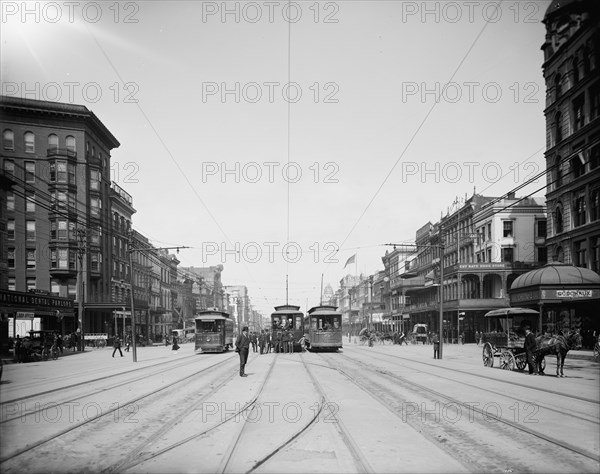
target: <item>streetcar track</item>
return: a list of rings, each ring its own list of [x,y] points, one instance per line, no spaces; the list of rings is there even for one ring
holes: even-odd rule
[[[435,373],[422,371],[416,368],[405,366],[403,368],[419,373],[430,375],[446,380],[456,382],[456,379],[440,375]],[[537,401],[536,402],[521,400],[527,403],[553,412],[559,414],[564,414],[563,410],[555,408],[542,404]],[[494,395],[498,395],[498,391],[487,389],[467,382],[461,381],[460,384],[470,387],[475,388],[481,391],[491,393]],[[600,419],[598,418],[590,419],[570,412],[570,417],[579,419],[586,422],[598,424],[600,425]],[[564,396],[581,401],[587,401],[586,399],[582,400],[582,397],[571,397],[565,393]],[[530,388],[529,387],[531,386],[519,384],[513,384]],[[347,356],[350,360],[357,361],[357,359]],[[380,373],[385,373],[378,369],[375,370]],[[477,374],[473,374],[469,374],[476,377],[480,375]],[[383,359],[372,357],[376,360],[383,360]],[[591,402],[596,406],[599,402]],[[554,393],[551,391],[545,391],[545,393]],[[453,370],[445,367],[443,367],[444,369]],[[458,372],[465,373],[465,372],[458,370]]]
[[[176,365],[172,367],[166,367],[159,370],[117,383],[107,387],[104,387],[95,391],[89,392],[77,397],[60,401],[51,401],[53,405],[69,404],[73,402],[115,389],[165,372],[183,368],[197,362],[195,361],[185,361],[185,363]],[[46,395],[76,387],[81,387],[81,383],[73,385],[38,393],[33,396],[23,397],[2,403],[0,409],[6,404],[12,403],[33,398],[38,398],[42,395]],[[26,411],[12,418],[0,418],[0,424],[37,414],[47,409],[47,405],[38,404],[39,408]],[[117,374],[110,377],[104,377],[90,381],[84,383],[89,384],[104,380],[107,378],[114,378],[134,371],[129,371],[124,374]],[[136,371],[143,370],[147,368],[152,368],[157,366],[146,367],[133,370]]]
[[[562,396],[563,397],[575,399],[581,401],[598,404],[598,400],[595,400],[575,395],[567,394],[546,388],[524,384],[516,382],[502,380],[495,377],[479,374],[475,374],[471,372],[464,370],[451,368],[428,362],[421,361],[406,357],[374,351],[369,351],[389,357],[426,365],[442,369],[456,372],[473,376],[477,376],[486,379],[507,384],[512,386],[514,385],[529,389]]]
[[[136,397],[128,401],[121,406],[119,405],[115,408],[111,408],[96,415],[85,419],[59,431],[45,437],[33,443],[18,449],[6,456],[0,459],[1,464],[35,449],[57,438],[88,424],[92,423],[117,411],[124,406],[132,405],[137,402],[155,395],[165,390],[171,389],[176,385],[181,383],[205,371],[214,369],[222,364],[232,361],[229,359],[225,359],[213,365],[199,370],[178,380],[172,382],[162,387],[142,395]]]
[[[494,420],[502,423],[518,431],[540,439],[551,444],[555,445],[589,459],[598,462],[600,458],[597,454],[551,437],[544,434],[527,428],[516,423],[501,417],[494,416]],[[467,409],[477,413],[483,417],[493,417],[488,413],[470,404],[466,404],[459,400],[415,382],[409,381],[388,372],[378,371],[381,375],[408,389],[416,388],[421,391],[432,395],[435,397],[450,401],[450,402],[467,408]],[[342,369],[336,367],[336,369],[359,387],[368,392],[369,389],[361,386],[352,376],[348,374]],[[375,366],[353,358],[352,361],[369,369]],[[400,415],[383,403],[393,414]],[[370,394],[377,400],[382,403],[374,394]]]
[[[137,367],[133,369],[122,372],[116,374],[113,372],[105,376],[99,377],[94,379],[82,381],[68,385],[44,391],[29,395],[26,395],[8,400],[3,400],[0,404],[0,408],[7,404],[39,397],[39,396],[70,389],[76,387],[80,387],[83,383],[88,384],[105,380],[143,370],[150,368],[154,368],[160,365],[162,365],[180,362],[184,359],[191,359],[195,357],[195,355],[185,356],[176,360],[171,360],[143,367]],[[46,380],[35,383],[37,384],[47,384]],[[21,385],[17,389],[22,390],[23,386]],[[79,376],[79,374],[76,374],[72,377]]]
[[[232,443],[230,443],[227,450],[223,456],[217,472],[222,473],[226,472],[228,466],[232,459],[239,441],[241,437],[248,422],[246,417],[244,422],[241,426],[234,438]],[[266,375],[262,381],[257,391],[255,399],[256,401],[259,398],[267,382],[274,367],[278,357],[276,355],[271,363],[268,370]],[[252,408],[254,408],[254,404]]]

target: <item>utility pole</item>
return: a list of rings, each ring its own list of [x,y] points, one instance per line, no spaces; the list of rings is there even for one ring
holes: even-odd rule
[[[439,359],[442,359],[443,355],[443,304],[444,296],[443,292],[444,270],[444,245],[443,226],[439,225],[439,233],[440,243],[436,245],[399,244],[388,243],[384,245],[392,246],[395,248],[400,247],[409,248],[414,251],[425,248],[438,249],[439,253],[440,267],[439,300],[439,316],[438,327],[440,343],[439,350]]]
[[[133,244],[133,232],[130,228],[129,233],[129,238],[128,247],[130,271],[130,285],[131,289],[130,294],[132,326],[132,350],[133,362],[137,362],[136,326],[134,292],[134,279],[133,256],[133,252],[153,252],[159,250],[169,250],[176,249],[178,254],[180,248],[190,248],[185,246],[177,247],[170,247],[154,248],[156,247],[134,249]]]
[[[80,331],[79,344],[79,351],[85,351],[84,314],[84,296],[83,265],[84,257],[86,254],[86,239],[87,233],[85,229],[79,228],[77,230],[78,244],[77,253],[79,266],[78,269],[78,289],[79,293],[78,300],[78,323]]]

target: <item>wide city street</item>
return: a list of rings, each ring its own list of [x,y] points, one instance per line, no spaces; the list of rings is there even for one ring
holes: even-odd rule
[[[134,363],[131,351],[111,358],[112,348],[94,349],[44,362],[4,365],[1,389],[1,469],[3,473],[72,472],[284,472],[288,473],[321,472],[599,472],[600,401],[599,397],[600,365],[574,351],[567,356],[562,379],[555,376],[556,361],[548,357],[545,376],[531,376],[527,373],[483,366],[481,345],[443,345],[443,360],[433,360],[433,346],[380,344],[370,347],[344,338],[344,349],[335,353],[260,354],[251,351],[245,377],[238,376],[238,355],[231,351],[223,354],[194,354],[193,344],[183,344],[177,353],[164,346],[138,347]]]

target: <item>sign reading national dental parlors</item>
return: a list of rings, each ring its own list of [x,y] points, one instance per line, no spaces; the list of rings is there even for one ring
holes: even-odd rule
[[[0,290],[0,306],[4,311],[8,311],[12,308],[17,311],[26,308],[51,310],[73,310],[75,302],[71,299],[36,293],[17,292],[5,290]],[[27,309],[23,311],[28,311]]]

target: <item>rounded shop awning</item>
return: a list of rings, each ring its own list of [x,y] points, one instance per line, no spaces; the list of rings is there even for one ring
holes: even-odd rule
[[[553,262],[524,274],[516,278],[509,289],[510,301],[511,305],[535,304],[544,303],[561,303],[565,301],[586,301],[600,299],[600,275],[588,269],[557,262]]]

